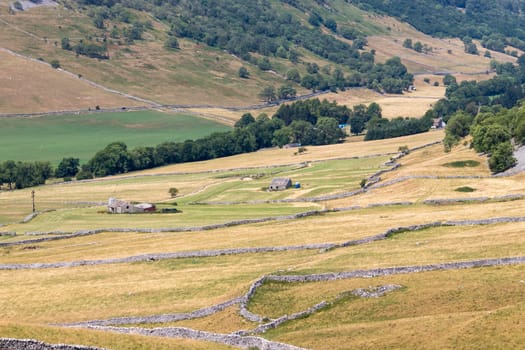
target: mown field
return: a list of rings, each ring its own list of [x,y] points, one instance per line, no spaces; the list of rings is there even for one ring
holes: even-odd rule
[[[525,250],[523,210],[525,206],[523,176],[491,177],[485,159],[463,145],[446,154],[440,144],[416,150],[398,160],[400,168],[382,174],[378,186],[357,194],[312,202],[311,197],[344,193],[360,189],[360,180],[388,167],[384,165],[402,144],[414,148],[437,140],[441,134],[436,132],[391,140],[369,142],[355,141],[333,146],[309,147],[305,155],[294,155],[293,150],[270,150],[222,159],[177,165],[94,181],[35,187],[38,208],[50,209],[24,225],[15,223],[31,210],[25,203],[31,189],[0,193],[2,215],[8,224],[0,229],[4,232],[16,231],[18,236],[0,238],[0,308],[3,316],[0,325],[1,337],[34,338],[52,343],[72,343],[118,349],[225,349],[234,347],[209,341],[115,333],[105,329],[64,328],[63,324],[123,317],[139,317],[184,313],[216,305],[246,294],[252,283],[263,276],[307,276],[312,274],[475,261],[521,256]],[[303,283],[265,281],[247,302],[248,310],[269,320],[299,312],[325,301],[330,304],[308,316],[289,321],[256,336],[308,349],[380,348],[435,349],[519,348],[524,340],[522,321],[525,265],[519,264],[407,273],[363,278],[347,278]],[[260,324],[241,317],[237,303],[209,315],[181,321],[128,321],[117,324],[124,329],[182,327],[221,334],[254,329]],[[96,202],[107,200],[107,195],[138,201],[151,201],[166,207],[175,200],[183,213],[171,214],[109,215]],[[103,227],[109,230],[93,235],[7,246],[4,244],[61,235],[27,236],[26,231],[71,231]],[[274,176],[289,176],[303,184],[303,188],[271,193],[262,189]],[[175,227],[193,227],[261,217],[275,218],[266,222],[239,224],[213,229],[175,232]],[[358,288],[367,288],[394,284],[401,287],[376,298],[362,298],[351,293]],[[434,224],[414,230],[401,230],[365,244],[356,241],[384,233],[393,227]],[[111,232],[111,227],[174,228],[163,232]],[[491,198],[484,202],[466,201],[435,205],[424,200],[484,197]],[[340,208],[304,218],[285,218],[281,215]],[[180,189],[180,197],[170,199],[167,188],[174,186]],[[43,263],[62,263],[59,268],[41,268]],[[33,264],[14,270],[5,269],[14,264]],[[456,188],[470,186],[475,192],[457,192]],[[498,223],[478,220],[506,218]],[[191,254],[186,257],[171,257],[167,254]],[[502,197],[516,194],[510,201]]]
[[[55,165],[59,163],[62,158],[69,157],[79,158],[82,163],[86,162],[109,143],[117,141],[124,141],[130,149],[137,146],[154,146],[166,141],[182,142],[188,139],[197,139],[208,135],[214,132],[227,131],[228,127],[212,121],[189,114],[176,114],[153,111],[141,111],[139,112],[103,113],[56,116],[48,116],[28,118],[21,117],[13,118],[0,118],[0,161],[10,160],[25,161],[46,160]]]

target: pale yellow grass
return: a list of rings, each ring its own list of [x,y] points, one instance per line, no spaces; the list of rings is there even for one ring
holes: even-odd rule
[[[430,107],[440,99],[444,97],[444,87],[435,87],[429,84],[423,82],[423,78],[416,76],[415,83],[417,90],[412,92],[405,92],[401,95],[388,94],[384,95],[365,89],[351,89],[341,92],[328,94],[324,97],[331,101],[335,101],[339,104],[346,105],[350,107],[360,104],[368,105],[373,102],[379,104],[382,109],[382,114],[384,118],[407,117],[421,118]],[[433,81],[438,79],[436,76]]]
[[[484,72],[490,69],[490,60],[495,59],[500,62],[515,62],[516,58],[497,52],[491,51],[492,58],[487,58],[482,55],[471,55],[464,53],[464,46],[461,40],[457,39],[446,39],[434,38],[417,31],[409,25],[388,17],[378,16],[374,19],[381,24],[389,26],[391,30],[389,35],[375,36],[368,37],[368,46],[372,49],[376,50],[376,56],[379,61],[384,61],[393,56],[398,56],[411,72],[439,72],[448,71],[452,73],[477,73]],[[408,38],[412,39],[413,43],[418,41],[429,46],[433,49],[429,54],[419,53],[414,50],[403,47],[403,41]],[[478,47],[481,53],[485,51],[478,43]]]
[[[443,206],[428,206],[424,205],[408,206],[382,207],[329,214],[297,220],[272,222],[268,223],[247,225],[209,231],[185,233],[105,233],[97,235],[37,244],[35,249],[28,250],[23,247],[0,248],[0,263],[27,263],[73,261],[80,258],[89,260],[117,258],[150,253],[175,252],[254,247],[283,246],[323,243],[339,243],[376,235],[396,226],[407,226],[438,221],[480,219],[507,216],[522,217],[525,204],[524,200],[510,202],[477,204],[463,204]],[[348,204],[366,204],[366,198],[349,203],[339,202],[329,203],[330,206],[340,206]]]
[[[144,326],[148,328],[163,327],[186,327],[198,330],[221,333],[231,333],[240,330],[247,330],[255,328],[258,324],[245,320],[239,313],[239,306],[235,305],[224,310],[207,317],[181,321],[158,324],[148,324]]]
[[[518,348],[525,341],[521,319],[524,307],[520,297],[524,293],[525,286],[521,282],[524,266],[487,268],[464,271],[433,272],[359,280],[336,281],[327,283],[312,283],[281,287],[276,285],[276,293],[266,292],[267,300],[272,300],[272,307],[279,305],[287,311],[295,302],[307,307],[323,300],[334,298],[337,294],[358,288],[394,283],[404,286],[403,290],[393,292],[382,298],[359,299],[351,298],[339,303],[334,307],[320,312],[305,319],[289,323],[282,328],[269,334],[270,338],[314,349],[368,348],[372,345],[376,348],[391,348],[418,349],[422,347],[430,349],[457,348],[499,348],[503,343],[505,347]]]
[[[13,271],[0,271],[0,277],[3,282],[0,287],[2,318],[3,322],[20,322],[36,324],[71,322],[124,316],[187,312],[219,303],[244,294],[252,281],[263,275],[304,260],[310,260],[309,256],[318,252],[296,252],[292,254],[280,253],[202,258],[130,264],[103,265],[77,268]]]
[[[138,173],[139,174],[151,174],[173,172],[190,172],[205,171],[211,169],[221,170],[248,167],[263,167],[272,165],[297,164],[302,162],[349,157],[356,157],[376,154],[395,153],[398,151],[399,147],[405,145],[411,148],[442,140],[444,136],[444,131],[436,131],[426,133],[391,139],[386,140],[353,142],[353,138],[342,144],[323,146],[307,146],[307,152],[300,155],[295,155],[297,149],[282,149],[274,148],[265,150],[261,150],[255,153],[242,154],[230,157],[204,161],[172,165],[148,170]]]
[[[391,186],[372,190],[367,193],[357,197],[330,202],[328,205],[337,207],[338,206],[358,205],[363,206],[378,203],[378,197],[387,202],[422,202],[426,200],[437,199],[463,199],[485,197],[491,198],[509,195],[525,195],[525,186],[523,186],[523,177],[514,177],[516,178],[496,179],[413,179],[398,183]],[[455,190],[461,187],[470,187],[474,189],[474,192],[460,192]],[[521,207],[521,204],[514,204]]]
[[[49,65],[14,56],[4,51],[0,51],[0,59],[3,65],[4,74],[0,77],[0,113],[35,113],[61,110],[94,109],[97,105],[106,108],[125,106],[135,106],[144,104],[92,86],[74,76],[69,75],[59,70],[53,69]]]
[[[67,322],[130,315],[145,315],[189,311],[233,298],[244,293],[250,282],[261,275],[280,270],[307,272],[312,271],[338,271],[385,266],[409,265],[519,255],[525,247],[521,239],[524,223],[465,228],[449,227],[402,233],[392,239],[325,252],[303,251],[187,259],[144,263],[105,265],[64,269],[0,271],[0,276],[4,282],[0,288],[4,321],[30,322],[34,323]]]
[[[260,115],[264,113],[271,117],[278,110],[279,106],[270,106],[270,107],[259,109],[231,110],[232,109],[216,108],[212,107],[208,108],[191,108],[187,110],[209,119],[221,122],[227,125],[234,125],[241,117],[244,113],[249,113],[256,118]]]
[[[51,344],[79,344],[117,350],[148,349],[166,350],[173,349],[189,350],[234,349],[233,347],[227,346],[222,344],[184,339],[174,339],[133,335],[126,335],[100,331],[81,329],[67,329],[59,327],[45,326],[37,326],[33,324],[27,324],[0,322],[0,333],[2,337],[22,339],[36,339]]]
[[[481,156],[467,146],[462,145],[457,147],[451,152],[445,152],[442,144],[438,144],[433,146],[414,152],[400,159],[399,162],[402,166],[393,173],[385,174],[382,178],[387,179],[396,178],[401,176],[414,175],[456,176],[490,176],[490,172],[486,156]],[[445,166],[446,164],[458,161],[466,161],[471,160],[479,162],[479,165],[475,167],[457,167]]]
[[[48,62],[55,58],[60,60],[62,66],[69,71],[106,86],[137,96],[167,104],[202,104],[236,106],[259,103],[260,86],[278,84],[285,81],[278,76],[250,67],[251,79],[242,79],[237,76],[238,69],[246,63],[225,52],[185,40],[180,40],[180,50],[174,51],[166,50],[163,46],[166,36],[165,31],[158,22],[154,22],[154,28],[147,33],[142,41],[137,41],[131,46],[119,45],[117,40],[110,39],[108,44],[109,60],[95,60],[82,56],[76,57],[74,53],[60,49],[60,41],[66,31],[74,43],[89,36],[100,37],[100,32],[93,27],[91,17],[59,7],[52,8],[36,8],[15,14],[17,16],[8,15],[2,10],[2,19],[8,23],[0,22],[0,46],[34,57],[41,57]],[[143,13],[135,12],[141,21],[152,20]],[[121,27],[119,23],[106,21],[106,25],[110,28],[114,25]]]
[[[392,238],[375,242],[370,244],[351,247],[347,249],[337,249],[329,254],[315,256],[310,261],[306,261],[296,267],[299,273],[320,272],[325,272],[360,269],[371,269],[392,266],[399,266],[422,265],[458,261],[467,261],[481,259],[491,259],[501,257],[522,256],[525,248],[525,241],[521,238],[525,223],[512,223],[510,224],[481,225],[458,227],[447,227],[431,228],[421,231],[400,233]]]

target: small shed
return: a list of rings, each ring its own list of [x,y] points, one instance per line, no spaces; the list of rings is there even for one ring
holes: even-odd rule
[[[134,205],[134,212],[154,212],[156,211],[156,207],[154,204],[148,203],[142,203]]]
[[[292,180],[289,178],[274,178],[271,182],[269,189],[271,191],[281,191],[291,187],[292,185]]]

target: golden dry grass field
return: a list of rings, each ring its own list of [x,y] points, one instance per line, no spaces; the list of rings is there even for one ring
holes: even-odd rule
[[[0,51],[0,58],[4,73],[0,78],[0,113],[35,113],[52,111],[94,109],[98,106],[106,108],[118,108],[122,106],[136,106],[145,104],[92,86],[76,77],[54,69],[47,64],[42,63],[15,56],[7,52]]]
[[[243,330],[254,330],[263,323],[287,315],[302,312],[326,300],[328,305],[255,336],[305,349],[492,349],[521,348],[525,342],[525,264],[496,265],[504,258],[525,256],[525,173],[499,178],[490,175],[486,158],[463,144],[446,154],[442,147],[443,130],[386,140],[364,142],[362,137],[349,136],[343,144],[309,147],[300,155],[296,149],[271,149],[219,159],[168,166],[90,181],[52,184],[21,190],[0,192],[0,337],[27,338],[53,343],[79,344],[114,349],[238,349],[222,342],[176,337],[116,333],[110,330],[68,326],[78,323],[128,317],[127,322],[107,321],[133,332],[131,327],[156,328],[181,327],[227,335]],[[252,69],[248,83],[236,74],[243,62],[226,53],[183,40],[176,56],[166,51],[160,43],[166,38],[157,21],[145,39],[129,48],[112,43],[109,48],[111,60],[97,62],[59,49],[64,27],[73,39],[95,35],[88,16],[58,7],[41,7],[13,15],[7,13],[7,1],[0,0],[0,46],[33,58],[58,59],[71,76],[40,63],[0,51],[0,59],[10,74],[0,76],[0,113],[36,112],[143,104],[86,84],[77,75],[124,92],[163,103],[210,105],[188,111],[232,126],[244,112],[273,114],[278,107],[241,111],[217,107],[252,105],[261,86],[285,82],[281,76]],[[379,62],[397,54],[414,74],[416,90],[399,95],[382,95],[361,88],[320,96],[349,106],[379,102],[385,117],[419,117],[446,93],[439,72],[450,71],[460,80],[488,78],[489,58],[464,54],[461,41],[428,37],[397,21],[382,16],[368,16],[378,27],[391,30],[368,38],[370,49],[374,49]],[[239,301],[214,313],[179,321],[150,317],[192,312],[243,297],[261,277],[331,275],[350,271],[478,261],[489,258],[496,266],[445,269],[389,275],[330,279],[314,282],[264,281],[246,301],[246,308],[263,319],[258,323],[242,314]],[[107,214],[105,204],[109,197],[156,204],[158,208],[178,208],[180,213]],[[265,190],[273,177],[288,177],[302,185],[278,193]],[[394,284],[400,287],[381,296],[368,298],[355,295],[355,290]],[[426,55],[402,47],[406,37],[433,47]],[[397,160],[397,169],[387,164],[404,145],[413,151]],[[362,181],[381,171],[377,184],[361,190]],[[35,190],[36,218],[21,223],[32,212],[31,192]],[[492,51],[492,57],[503,63],[515,59]],[[98,233],[75,236],[71,232],[100,229]],[[167,191],[174,186],[180,191],[175,199]],[[407,227],[434,223],[430,226],[417,229]],[[427,202],[435,199],[451,201],[435,204]],[[403,227],[386,237],[387,230]],[[322,59],[307,57],[323,66]]]
[[[525,200],[470,202],[437,205],[423,204],[424,199],[524,195],[523,176],[491,177],[485,159],[463,145],[446,154],[440,144],[416,150],[398,160],[399,168],[381,175],[384,187],[370,188],[366,192],[335,200],[271,203],[263,200],[296,199],[304,195],[294,189],[271,194],[260,189],[272,176],[291,175],[308,179],[308,193],[333,194],[359,189],[359,180],[387,167],[381,165],[391,157],[378,154],[395,154],[400,146],[418,147],[443,138],[440,131],[396,139],[368,142],[356,140],[333,146],[309,147],[305,155],[294,155],[292,150],[271,150],[204,162],[183,164],[89,182],[35,187],[39,203],[58,210],[42,213],[27,224],[8,224],[0,230],[20,233],[15,237],[0,237],[0,244],[50,236],[25,236],[24,231],[71,230],[99,227],[178,227],[220,223],[230,220],[269,217],[326,208],[362,207],[302,218],[253,223],[201,231],[179,232],[104,232],[88,236],[0,247],[0,308],[2,312],[1,337],[33,338],[52,343],[73,343],[117,349],[224,349],[232,347],[208,341],[119,334],[106,331],[56,326],[63,323],[190,312],[243,296],[255,280],[266,275],[301,275],[491,259],[520,256],[525,252],[524,221],[479,225],[474,221],[500,217],[523,218]],[[525,265],[514,265],[413,273],[379,277],[303,283],[265,282],[248,302],[248,310],[271,319],[301,311],[326,300],[330,305],[310,315],[283,324],[259,337],[310,349],[383,348],[419,349],[423,342],[428,349],[480,348],[522,344],[524,331],[522,321]],[[259,325],[240,316],[238,304],[210,315],[189,320],[165,323],[149,321],[137,326],[147,328],[182,327],[223,334],[255,328]],[[171,202],[166,188],[178,186],[182,195],[176,199],[183,214],[108,215],[102,205],[90,207],[87,203],[107,200],[107,195],[139,201],[146,200],[166,205]],[[413,231],[404,231],[386,239],[331,249],[307,249],[305,245],[347,242],[380,234],[393,227],[473,219],[471,225],[434,227]],[[2,216],[18,221],[31,210],[27,203],[29,190],[0,193]],[[278,246],[283,251],[231,252],[208,257],[146,258],[169,253],[182,253]],[[353,289],[394,283],[403,287],[378,298],[360,298],[350,293]],[[15,264],[68,263],[98,261],[93,265],[5,270]],[[264,202],[249,204],[191,204],[194,200],[246,200],[252,196]],[[453,167],[450,163],[472,160],[472,167]],[[454,190],[465,185],[476,191],[464,194]],[[143,256],[135,262],[107,260]],[[412,176],[420,177],[387,185],[389,181]],[[301,168],[296,165],[308,161],[310,166]],[[410,201],[414,204],[387,204]],[[466,175],[478,178],[452,178]]]
[[[161,44],[165,39],[163,23],[154,21],[152,29],[145,38],[129,47],[112,40],[109,45],[110,60],[94,60],[60,49],[60,42],[66,33],[73,42],[85,37],[96,37],[100,35],[91,23],[91,18],[79,12],[68,10],[63,7],[38,7],[12,15],[7,12],[8,2],[3,0],[0,4],[0,48],[6,48],[33,59],[41,59],[47,62],[57,58],[64,69],[72,73],[71,77],[45,66],[1,52],[3,60],[15,73],[3,78],[0,112],[13,113],[43,112],[64,109],[83,109],[99,105],[104,108],[145,104],[90,86],[74,77],[80,75],[105,87],[164,104],[208,105],[213,108],[197,108],[192,111],[227,124],[232,124],[245,112],[273,114],[275,107],[254,111],[232,112],[219,106],[243,106],[261,103],[257,95],[262,86],[285,84],[286,63],[275,57],[273,64],[280,69],[280,73],[263,72],[249,65],[250,79],[239,79],[237,72],[244,62],[222,51],[181,39],[181,49],[175,53],[165,50]],[[353,89],[337,94],[328,94],[323,97],[353,106],[357,104],[376,102],[382,106],[385,117],[392,118],[400,116],[421,117],[443,94],[442,77],[434,73],[449,71],[457,76],[457,80],[472,79],[487,79],[491,75],[483,73],[489,70],[490,58],[464,54],[461,41],[431,38],[402,23],[388,17],[363,15],[376,28],[383,28],[382,35],[370,35],[368,48],[375,51],[379,63],[394,55],[400,56],[411,72],[417,73],[415,84],[418,90],[399,96],[378,96],[370,91]],[[428,54],[418,53],[401,45],[406,38],[423,42],[434,49]],[[493,58],[501,62],[513,62],[516,58],[496,52],[491,52]],[[325,66],[326,62],[303,51],[304,59]],[[54,89],[45,89],[45,83],[52,81]],[[297,86],[299,94],[309,92]],[[423,82],[424,78],[430,78],[430,84]],[[441,86],[435,87],[433,82],[438,82]]]

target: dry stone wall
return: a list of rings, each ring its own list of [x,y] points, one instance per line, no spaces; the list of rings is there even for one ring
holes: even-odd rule
[[[376,241],[385,239],[393,235],[405,232],[411,232],[433,227],[448,226],[462,226],[483,225],[525,222],[525,217],[500,217],[498,218],[492,218],[476,220],[464,220],[440,222],[440,221],[416,225],[396,227],[379,234],[357,240],[353,240],[337,244],[331,243],[324,243],[292,246],[270,247],[236,248],[217,250],[212,250],[168,253],[146,254],[121,258],[93,260],[83,260],[67,262],[49,263],[17,264],[0,264],[0,270],[44,269],[49,268],[68,268],[72,267],[122,263],[129,263],[173,259],[204,257],[212,257],[224,255],[232,255],[256,253],[308,250],[320,250],[324,251],[334,249],[369,243]],[[53,239],[57,237],[47,237],[36,240],[30,242],[43,241],[47,238]],[[123,231],[119,229],[118,232],[137,232],[133,230]],[[99,232],[108,232],[108,230],[102,230]]]
[[[0,338],[0,350],[65,350],[104,350],[106,349],[94,347],[90,347],[78,345],[53,344],[49,344],[35,340],[26,339]]]
[[[263,338],[251,336],[241,336],[233,334],[221,334],[196,330],[182,327],[158,328],[151,329],[137,328],[105,327],[94,326],[88,328],[119,333],[130,334],[134,334],[159,337],[180,338],[198,340],[225,344],[243,349],[248,349],[254,347],[260,350],[306,350],[304,348],[282,343],[267,340]]]

